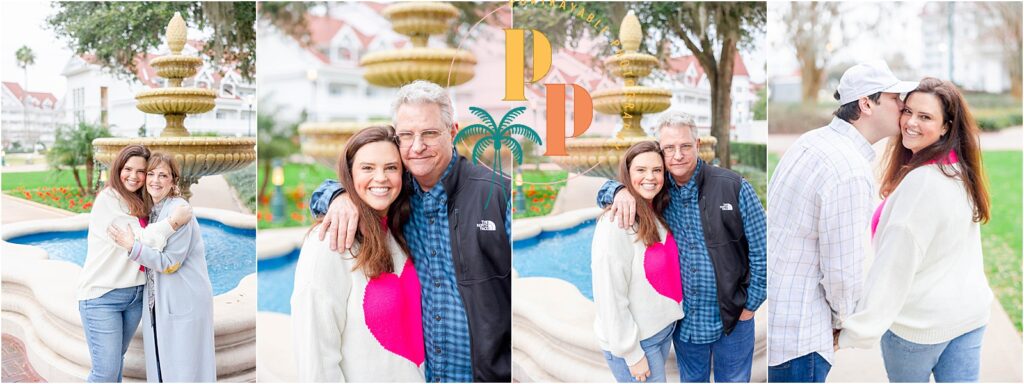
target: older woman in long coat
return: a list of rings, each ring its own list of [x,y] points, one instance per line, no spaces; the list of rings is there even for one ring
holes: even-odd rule
[[[211,281],[208,276],[204,245],[197,220],[193,216],[175,231],[169,223],[177,207],[189,205],[186,201],[177,195],[174,185],[180,175],[171,158],[154,154],[150,159],[147,191],[154,200],[149,223],[139,241],[135,241],[130,230],[123,232],[111,226],[111,235],[120,245],[130,248],[129,258],[146,267],[145,307],[142,322],[148,382],[216,382],[216,368]],[[168,162],[170,171],[161,162]]]

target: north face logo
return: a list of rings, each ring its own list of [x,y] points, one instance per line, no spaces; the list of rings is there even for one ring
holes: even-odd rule
[[[724,211],[731,211],[733,210],[733,206],[729,203],[724,203],[721,207],[720,205],[720,209]]]
[[[496,226],[494,222],[489,220],[483,220],[479,223],[475,225],[482,231],[494,231],[496,230]]]

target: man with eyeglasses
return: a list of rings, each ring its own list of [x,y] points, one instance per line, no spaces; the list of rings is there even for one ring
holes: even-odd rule
[[[662,115],[657,124],[657,138],[664,157],[666,171],[674,182],[666,184],[672,199],[664,214],[678,246],[684,293],[683,307],[685,316],[676,326],[673,337],[681,382],[709,382],[713,365],[715,382],[750,382],[754,343],[754,315],[766,297],[766,233],[765,212],[752,186],[735,172],[707,164],[697,157],[699,146],[698,135],[692,117],[682,112],[670,111]],[[618,181],[610,180],[598,191],[597,202],[602,208],[611,204],[611,215],[624,228],[634,225],[636,200]]]
[[[443,87],[426,81],[416,81],[400,88],[393,106],[393,122],[398,138],[401,158],[406,171],[404,185],[410,195],[411,218],[403,227],[421,286],[423,331],[426,356],[425,374],[428,382],[511,382],[511,228],[510,179],[496,176],[491,170],[473,163],[455,152],[453,142],[455,127],[451,101]],[[353,246],[357,229],[358,217],[355,207],[338,182],[328,179],[312,194],[310,208],[314,216],[325,216],[319,238],[329,237],[332,250],[345,250]]]

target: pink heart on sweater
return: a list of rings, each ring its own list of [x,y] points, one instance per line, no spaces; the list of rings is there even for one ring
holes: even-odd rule
[[[421,301],[421,286],[411,259],[407,259],[399,277],[394,273],[384,273],[368,282],[364,295],[363,306],[365,321],[368,329],[384,349],[403,357],[419,366],[424,362],[425,355],[422,326]]]
[[[670,231],[664,243],[655,243],[645,249],[644,262],[645,274],[649,282],[656,292],[681,304],[683,298],[678,251],[677,245]]]

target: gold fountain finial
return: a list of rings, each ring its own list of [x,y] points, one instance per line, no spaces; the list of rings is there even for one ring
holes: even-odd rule
[[[627,14],[624,18],[620,27],[620,33],[619,37],[626,52],[635,52],[639,51],[640,44],[643,36],[640,22],[633,10],[629,10]]]
[[[175,12],[167,27],[166,33],[167,43],[173,55],[180,55],[187,38],[187,27],[182,17],[179,12]]]

